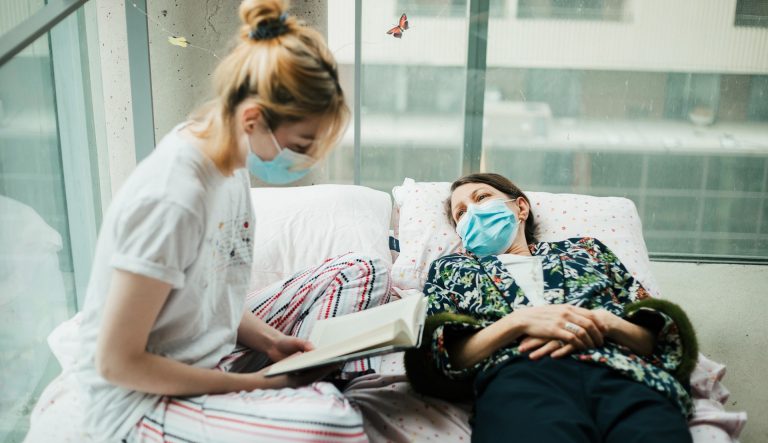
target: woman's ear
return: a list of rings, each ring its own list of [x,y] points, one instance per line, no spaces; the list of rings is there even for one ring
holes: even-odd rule
[[[526,221],[530,212],[530,206],[526,200],[526,199],[522,197],[518,197],[516,200],[517,205],[520,209],[519,217],[522,221]]]
[[[242,106],[239,119],[243,129],[249,135],[258,128],[258,125],[265,125],[266,123],[260,106],[254,103],[249,103],[245,102]]]

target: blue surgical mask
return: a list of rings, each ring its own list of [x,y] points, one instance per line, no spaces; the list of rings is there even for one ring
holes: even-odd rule
[[[466,212],[457,224],[456,231],[461,238],[466,249],[479,257],[502,254],[510,248],[518,231],[519,224],[515,213],[507,207],[506,203],[511,200],[494,199],[479,205],[470,204]]]
[[[285,184],[296,181],[304,177],[308,173],[310,169],[305,167],[298,168],[298,166],[311,164],[315,161],[312,157],[299,153],[287,148],[281,148],[274,135],[270,129],[269,132],[273,143],[279,154],[273,159],[269,161],[264,161],[253,153],[250,137],[247,137],[250,149],[247,161],[249,172],[256,177],[265,182],[272,184]]]

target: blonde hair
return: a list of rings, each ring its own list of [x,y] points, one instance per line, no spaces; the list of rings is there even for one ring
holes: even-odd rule
[[[196,134],[215,146],[213,161],[223,170],[232,171],[239,147],[235,129],[235,112],[238,106],[247,99],[252,99],[259,106],[269,128],[273,130],[282,123],[296,121],[314,115],[323,118],[322,130],[306,154],[316,159],[322,158],[339,142],[349,120],[350,113],[338,80],[337,66],[320,33],[284,13],[287,6],[284,0],[244,0],[238,9],[242,24],[238,37],[240,41],[215,69],[213,80],[215,98],[192,114],[191,119],[202,124]]]

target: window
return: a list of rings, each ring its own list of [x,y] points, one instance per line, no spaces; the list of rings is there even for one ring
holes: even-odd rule
[[[381,88],[365,88],[363,98],[363,111],[367,113],[385,113],[394,111],[398,113],[419,114],[449,114],[462,107],[463,98],[464,78],[463,68],[454,66],[439,67],[435,66],[414,66],[368,65],[363,67],[363,83],[369,85],[388,85]],[[440,78],[439,82],[435,82],[435,78]]]
[[[0,399],[0,441],[22,441],[28,428],[28,416],[41,391],[60,369],[45,340],[51,330],[75,312],[87,282],[100,212],[99,189],[90,166],[95,162],[94,127],[89,106],[89,63],[86,55],[83,25],[86,21],[83,7],[66,18],[0,66],[0,305],[0,366],[4,381]],[[8,11],[22,10],[33,14],[38,2],[16,1],[0,5],[0,17]],[[8,27],[0,27],[0,39],[8,34]]]
[[[518,4],[517,17],[527,19],[566,19],[620,21],[624,19],[624,0],[520,0]]]
[[[434,17],[441,16],[447,16],[458,17],[465,16],[467,12],[467,0],[397,0],[397,11],[401,11],[407,13],[409,17],[414,16],[430,16]],[[508,0],[490,0],[489,8],[491,17],[497,18],[506,14],[506,4]]]
[[[747,119],[753,121],[759,121],[768,122],[768,75],[764,75],[760,76],[751,76],[750,80],[750,84],[747,113]]]
[[[449,0],[432,2],[397,0],[396,8],[386,9],[389,2],[362,4],[362,98],[360,120],[360,183],[387,191],[407,177],[425,181],[451,181],[465,171],[467,150],[477,150],[481,159],[475,171],[499,172],[529,190],[627,197],[634,202],[644,223],[645,238],[652,256],[717,257],[722,260],[768,259],[768,66],[755,64],[759,45],[734,59],[732,51],[709,51],[703,59],[699,42],[712,32],[693,23],[682,37],[679,29],[658,30],[659,20],[686,20],[685,8],[668,9],[651,3],[613,0],[517,0],[517,13],[488,22],[487,36],[467,27],[483,19],[467,16],[469,8]],[[481,140],[465,141],[469,111],[465,103],[468,76],[485,80]],[[423,11],[427,4],[434,13],[410,17],[413,26],[400,40],[382,37],[383,29],[400,15],[392,10]],[[487,41],[486,65],[467,70],[467,56],[474,39]],[[630,4],[639,10],[636,19],[618,26],[611,22],[627,16]],[[738,36],[726,32],[717,37],[729,47],[738,43]],[[338,60],[353,71],[354,57]],[[754,66],[734,74],[733,65]],[[506,7],[512,11],[516,3],[507,0]],[[768,33],[753,38],[768,41]],[[331,2],[329,17],[335,16]]]
[[[46,0],[26,0],[22,1],[14,0],[4,1],[0,6],[0,31],[4,33],[10,30],[31,16],[36,12],[45,6]]]
[[[745,75],[689,74],[654,72],[488,68],[488,87],[499,92],[495,100],[486,100],[483,151],[485,169],[507,175],[527,189],[626,197],[634,201],[644,223],[646,241],[651,253],[712,255],[767,256],[768,221],[762,213],[768,206],[766,187],[768,183],[768,125],[756,118],[745,95],[762,95],[768,93],[760,77]]]
[[[688,74],[670,73],[668,77],[664,111],[665,116],[670,118],[685,119],[701,118],[707,121],[707,125],[713,123],[718,107],[721,94],[721,76],[716,74]]]
[[[739,26],[768,27],[768,2],[764,0],[737,0],[736,4],[735,25]]]
[[[406,176],[435,181],[452,179],[460,175],[462,158],[464,105],[464,92],[466,80],[467,2],[451,0],[417,1],[390,0],[386,2],[363,2],[361,38],[361,86],[360,121],[360,184],[388,192]],[[353,134],[349,133],[340,149],[331,156],[326,167],[331,174],[329,181],[351,183],[354,161]],[[408,13],[412,28],[404,33],[401,40],[385,34],[388,27],[397,22],[402,12]],[[334,23],[329,21],[329,49],[349,47],[348,37],[335,29]],[[338,50],[336,56],[343,72],[354,72],[355,59],[351,51]],[[330,0],[328,18],[341,16],[349,4],[343,0]],[[341,81],[345,91],[354,91],[353,75]],[[425,48],[438,48],[435,52]]]

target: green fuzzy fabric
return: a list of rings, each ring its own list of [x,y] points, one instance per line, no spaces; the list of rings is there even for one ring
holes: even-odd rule
[[[447,323],[466,323],[474,325],[479,325],[478,321],[472,317],[463,315],[444,312],[430,316],[426,319],[420,348],[411,349],[406,351],[404,361],[407,376],[414,390],[421,394],[444,399],[450,401],[464,401],[473,399],[473,379],[461,380],[450,379],[438,369],[433,359],[431,350],[433,333],[438,327]]]
[[[676,304],[666,300],[652,298],[648,298],[628,305],[625,309],[625,313],[631,322],[634,314],[639,314],[638,310],[642,308],[651,309],[669,316],[677,326],[682,344],[683,350],[682,360],[679,366],[673,374],[678,380],[686,386],[690,383],[690,376],[698,360],[698,344],[695,331],[688,317],[682,309]],[[645,325],[636,322],[642,326]]]

